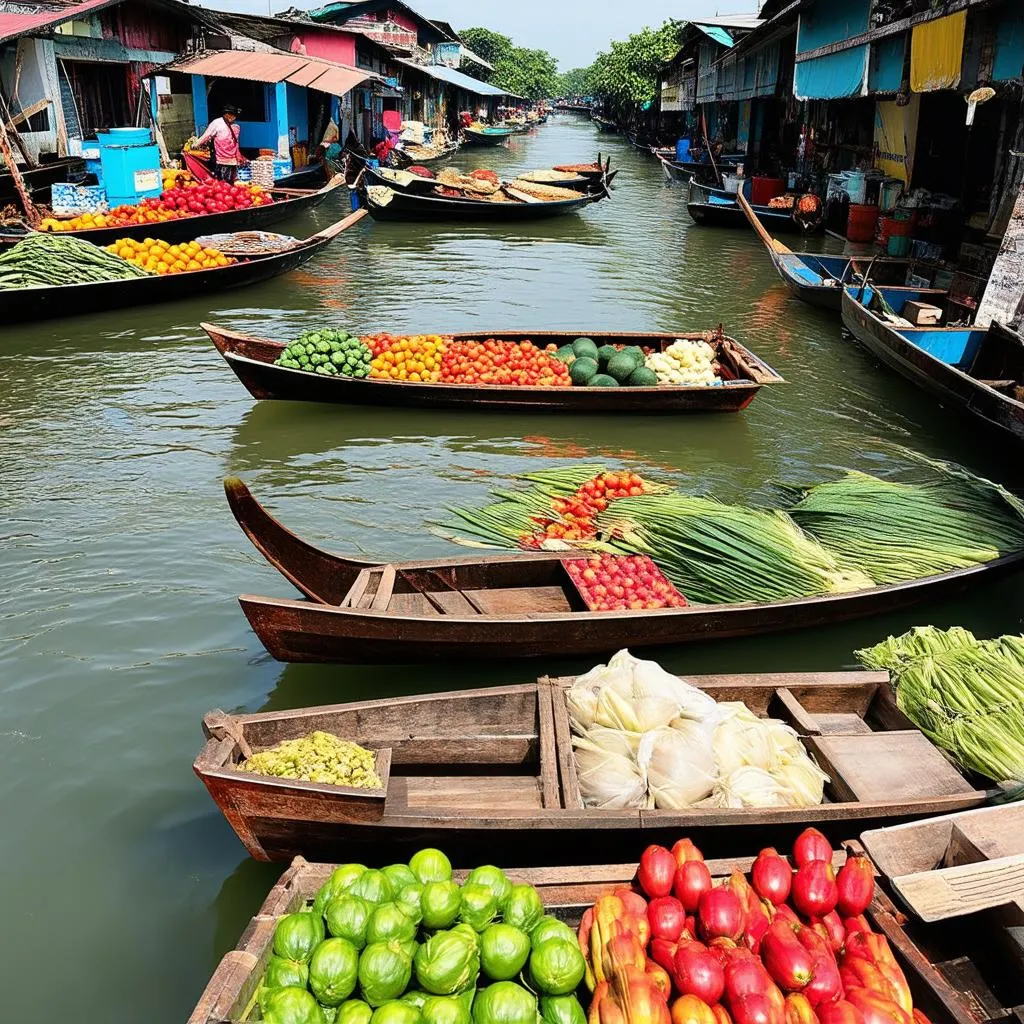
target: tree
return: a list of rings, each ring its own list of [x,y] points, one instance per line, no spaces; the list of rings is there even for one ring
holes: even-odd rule
[[[640,32],[632,35],[625,41],[613,41],[609,52],[600,52],[591,69],[591,86],[594,91],[609,98],[619,109],[637,108],[654,98],[660,69],[678,50],[682,22],[668,21],[656,31],[646,27]]]
[[[560,75],[555,94],[562,97],[588,96],[592,93],[591,79],[593,71],[593,66],[582,68],[574,68]]]
[[[496,67],[512,53],[514,45],[511,39],[504,35],[482,27],[471,27],[460,32],[459,37],[466,47]],[[474,72],[474,76],[486,81],[491,81],[494,73],[481,68]]]
[[[557,62],[546,50],[513,47],[508,54],[500,59],[495,68],[495,73],[492,79],[493,84],[514,94],[535,100],[553,96],[557,90],[558,82]]]

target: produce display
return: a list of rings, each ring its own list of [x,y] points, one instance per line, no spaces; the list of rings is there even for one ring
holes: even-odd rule
[[[539,894],[531,885],[513,884],[501,869],[490,864],[474,869],[461,886],[453,881],[450,860],[440,850],[422,849],[407,864],[392,864],[378,871],[357,863],[337,866],[309,907],[279,919],[274,930],[272,954],[256,996],[263,1018],[268,1024],[463,1024],[584,1024],[585,1014],[575,995],[583,980],[587,965],[573,930],[545,912]]]
[[[874,896],[873,867],[864,856],[850,856],[837,872],[833,867],[833,850],[823,834],[811,828],[798,835],[788,860],[771,847],[761,850],[748,876],[736,869],[728,879],[714,881],[698,847],[683,838],[670,849],[650,845],[641,857],[634,885],[601,897],[583,916],[578,941],[587,958],[586,983],[593,993],[589,1019],[593,1024],[928,1024],[928,1019],[914,1004],[909,985],[884,935],[875,932],[865,914]]]
[[[1024,780],[1024,636],[1005,635],[992,640],[978,640],[970,631],[957,627],[947,630],[919,626],[900,636],[855,653],[868,669],[888,670],[899,709],[938,746],[945,750],[960,766],[1000,783],[1020,787]]]
[[[243,183],[231,184],[219,181],[199,182],[187,181],[164,190],[159,197],[143,199],[138,205],[121,205],[104,214],[86,214],[68,219],[45,218],[40,224],[40,230],[52,232],[79,231],[110,227],[120,227],[159,222],[214,213],[220,213],[273,203],[273,198],[262,188]]]
[[[793,729],[777,719],[759,718],[741,702],[718,702],[701,690],[666,672],[657,662],[640,660],[623,650],[577,679],[566,695],[580,789],[585,805],[602,809],[718,807],[807,807],[821,804],[827,775],[816,766]]]
[[[282,742],[270,748],[253,754],[237,766],[239,770],[261,775],[360,788],[381,789],[381,781],[375,770],[375,756],[372,751],[323,731],[316,731],[308,736]]]
[[[237,261],[212,248],[205,248],[196,242],[183,243],[171,245],[166,242],[149,238],[139,242],[125,237],[105,247],[106,251],[152,274],[166,275],[227,266]]]
[[[642,493],[622,495],[612,508],[595,507],[582,516],[572,503],[579,500],[578,490],[606,472],[603,466],[576,465],[523,476],[527,489],[497,491],[498,501],[479,509],[453,509],[459,534],[498,546],[566,550],[579,546],[591,551],[648,556],[690,603],[762,602],[851,591],[934,575],[950,569],[977,565],[1024,549],[1024,505],[1006,490],[958,466],[914,457],[927,476],[923,482],[903,483],[851,471],[839,480],[780,490],[786,508],[757,508],[729,504],[643,481]]]
[[[657,376],[645,367],[645,353],[640,347],[605,345],[599,348],[591,338],[581,337],[557,350],[557,358],[567,364],[572,383],[577,386],[597,387],[638,386],[656,386],[659,382]]]
[[[723,381],[720,376],[721,370],[716,361],[715,349],[704,340],[677,339],[662,352],[653,353],[645,359],[646,368],[655,373],[659,383],[681,386],[702,385],[721,385]]]
[[[91,243],[76,238],[58,238],[41,234],[30,234],[0,256],[0,290],[103,282],[147,277],[147,272]]]
[[[567,365],[555,357],[555,345],[542,349],[527,340],[517,343],[501,341],[491,338],[484,341],[446,341],[441,361],[439,379],[444,383],[467,384],[486,384],[541,387],[569,387],[572,383]]]
[[[590,611],[650,610],[671,607],[686,607],[686,600],[665,577],[649,557],[638,555],[633,556],[601,554],[584,559],[567,559],[563,561],[569,575]]]
[[[373,355],[369,377],[376,379],[385,379],[416,382],[437,382],[440,378],[440,368],[447,340],[439,335],[420,335],[405,337],[395,337],[385,334],[380,334],[364,340]]]
[[[289,344],[275,361],[275,365],[327,375],[363,378],[372,375],[371,368],[372,353],[369,346],[360,339],[340,330],[307,331],[296,341]]]

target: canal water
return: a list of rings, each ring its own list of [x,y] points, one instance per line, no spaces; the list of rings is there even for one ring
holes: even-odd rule
[[[430,528],[451,504],[477,503],[514,474],[579,460],[629,467],[734,501],[780,480],[809,481],[848,466],[884,472],[902,462],[890,445],[907,445],[1016,485],[1001,446],[887,371],[841,336],[838,318],[790,300],[753,233],[694,227],[687,218],[684,190],[666,184],[656,161],[571,115],[562,115],[506,148],[465,151],[455,163],[502,173],[610,155],[619,173],[613,198],[570,217],[507,229],[360,223],[300,272],[249,290],[183,303],[0,329],[0,490],[3,590],[0,594],[0,994],[0,1019],[96,1024],[183,1022],[219,958],[235,941],[281,869],[251,862],[190,770],[202,742],[201,717],[210,708],[253,711],[512,681],[588,668],[590,658],[557,663],[385,668],[281,666],[263,652],[234,602],[241,592],[290,595],[290,588],[258,555],[235,525],[223,499],[221,478],[237,473],[297,531],[319,542],[385,559],[454,553]],[[721,323],[788,378],[739,415],[680,418],[569,418],[351,409],[252,401],[197,326],[205,320],[285,339],[326,323],[358,332],[525,329],[700,329]],[[853,649],[920,622],[965,625],[985,635],[1020,630],[1024,600],[1014,580],[977,589],[961,600],[828,629],[667,651],[660,660],[679,672],[851,667]],[[343,214],[341,200],[283,228],[300,235]]]

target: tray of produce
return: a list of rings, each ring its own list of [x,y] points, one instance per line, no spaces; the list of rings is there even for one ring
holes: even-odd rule
[[[297,858],[274,887],[235,948],[223,957],[187,1024],[262,1021],[272,1024],[580,1024],[585,1021],[636,1024],[975,1024],[965,996],[953,988],[903,931],[867,857],[835,851],[821,833],[809,828],[798,836],[788,859],[767,847],[754,858],[706,859],[690,838],[645,848],[638,864],[504,869],[491,864],[456,872],[441,849],[420,849],[406,862],[382,866],[313,863]]]
[[[247,256],[272,254],[286,251],[300,244],[300,240],[292,236],[263,231],[239,231],[197,237],[196,242],[203,246],[218,249],[225,254],[233,256]]]
[[[260,714],[215,716],[220,728],[204,725],[208,739],[193,767],[252,855],[260,859],[330,856],[346,843],[406,835],[439,835],[454,829],[467,836],[497,830],[528,831],[535,849],[548,848],[599,827],[619,834],[673,828],[710,830],[726,824],[765,830],[803,822],[839,823],[881,821],[978,806],[985,798],[984,780],[958,770],[895,708],[885,673],[854,672],[675,677],[654,663],[622,651],[579,678],[543,678],[535,683]],[[370,809],[361,793],[342,793],[285,778],[249,780],[244,742],[254,751],[302,741],[319,731],[364,748],[390,748],[390,777],[384,798]],[[407,607],[430,606],[455,620],[500,608],[500,601],[467,591],[432,589],[430,574],[391,573],[368,569],[341,604],[356,602],[371,611],[378,594],[388,587]]]
[[[551,332],[514,332],[396,335],[384,333],[360,336],[341,329],[311,331],[288,343],[249,336],[210,324],[202,324],[214,344],[253,397],[357,404],[580,412],[618,411],[640,413],[699,411],[738,411],[750,403],[762,386],[784,383],[782,377],[747,348],[718,330],[689,334],[593,334],[588,336]]]

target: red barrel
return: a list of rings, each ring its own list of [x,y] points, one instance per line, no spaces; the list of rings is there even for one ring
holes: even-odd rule
[[[890,237],[900,237],[909,236],[911,229],[911,222],[907,220],[900,220],[890,216],[880,216],[878,223],[878,233],[877,240],[879,245],[883,247],[887,246]]]
[[[786,183],[785,179],[754,176],[752,180],[752,188],[751,201],[752,205],[767,205],[771,199],[785,192]]]
[[[879,215],[879,209],[877,205],[859,204],[850,204],[846,236],[849,241],[858,242],[870,242],[874,239],[875,230]]]

